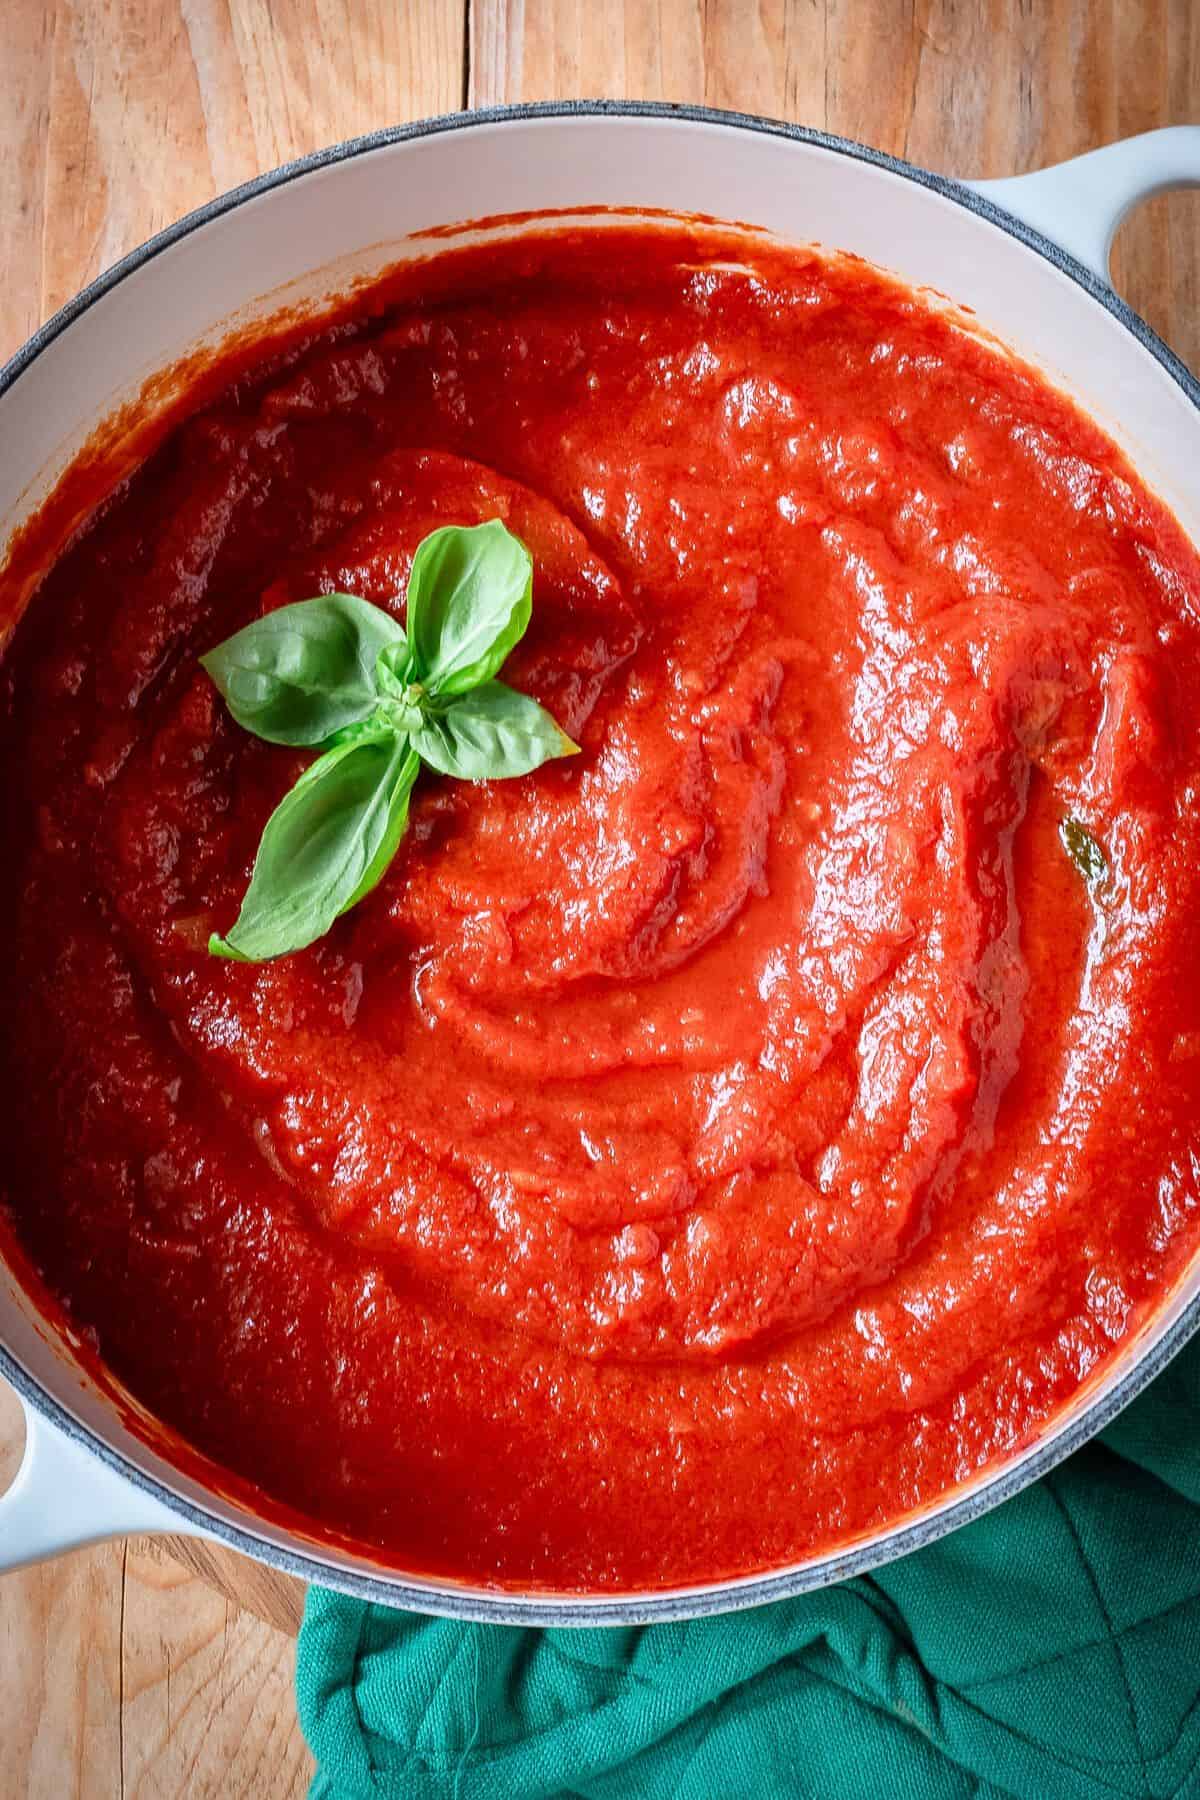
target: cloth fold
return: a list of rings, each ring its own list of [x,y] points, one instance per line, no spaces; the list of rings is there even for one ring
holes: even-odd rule
[[[968,1796],[1091,1800],[1098,1796],[1200,1796],[1200,1339],[1196,1339],[1107,1433],[1034,1487],[949,1538],[867,1576],[790,1601],[722,1618],[641,1628],[527,1630],[430,1620],[311,1589],[298,1645],[297,1692],[301,1722],[318,1762],[313,1799],[524,1800],[575,1794],[594,1800],[713,1800],[722,1795],[813,1796],[820,1800],[956,1800]]]

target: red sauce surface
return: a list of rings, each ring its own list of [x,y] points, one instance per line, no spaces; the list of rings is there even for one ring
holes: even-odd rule
[[[4,1199],[20,1244],[120,1379],[188,1442],[270,1496],[412,1568],[577,1589],[676,1582],[771,1566],[884,1523],[1022,1444],[1146,1316],[1200,1241],[1199,562],[1109,440],[1029,370],[862,264],[676,229],[617,226],[445,254],[393,296],[253,372],[175,431],[47,576],[7,658]],[[259,610],[337,587],[398,609],[414,546],[435,525],[497,516],[528,541],[536,563],[533,627],[504,674],[548,704],[584,754],[517,783],[420,783],[410,833],[383,885],[313,950],[259,969],[209,959],[205,939],[233,921],[264,819],[306,760],[235,728],[195,659]],[[1089,888],[1059,841],[1064,818],[1080,819],[1107,851],[1107,875]]]

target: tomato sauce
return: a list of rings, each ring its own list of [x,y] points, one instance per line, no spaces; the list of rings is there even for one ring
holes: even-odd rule
[[[762,1569],[888,1523],[1025,1443],[1144,1320],[1200,1244],[1200,561],[1109,439],[1041,379],[954,315],[858,262],[680,226],[610,223],[444,253],[247,369],[170,435],[48,572],[5,660],[6,878],[4,1204],[16,1240],[108,1367],[168,1427],[265,1496],[407,1568],[576,1590],[664,1584]],[[230,721],[196,658],[262,609],[337,588],[399,611],[414,548],[432,527],[501,517],[535,558],[534,622],[504,675],[547,705],[583,753],[522,780],[474,786],[421,778],[408,836],[381,887],[309,951],[257,968],[210,959],[205,942],[234,920],[264,821],[307,758],[254,740]],[[1064,821],[1098,847],[1090,880],[1063,848]]]

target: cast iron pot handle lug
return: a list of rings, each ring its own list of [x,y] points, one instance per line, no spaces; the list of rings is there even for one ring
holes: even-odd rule
[[[0,1498],[0,1573],[17,1569],[59,1553],[129,1533],[178,1532],[189,1528],[166,1506],[105,1463],[31,1408],[25,1405],[26,1438],[23,1459],[11,1487]]]
[[[1160,192],[1176,188],[1200,186],[1200,125],[1167,127],[1120,141],[1059,164],[1019,177],[969,182],[964,184],[1062,247],[1106,285],[1111,285],[1110,258],[1114,236],[1124,216],[1135,204]]]

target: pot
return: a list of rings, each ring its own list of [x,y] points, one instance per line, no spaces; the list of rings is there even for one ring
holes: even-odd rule
[[[789,239],[850,250],[974,310],[980,322],[1070,393],[1111,433],[1194,539],[1200,542],[1200,385],[1108,286],[1108,253],[1116,226],[1131,204],[1165,187],[1200,184],[1200,126],[1158,131],[1016,180],[957,184],[845,140],[745,116],[654,105],[592,103],[516,108],[438,119],[357,139],[262,177],[193,213],[117,265],[53,318],[0,373],[0,543],[30,515],[98,424],[184,356],[286,306],[316,305],[400,258],[429,251],[422,229],[496,215],[598,206],[665,209],[751,222]],[[519,1624],[625,1624],[694,1617],[787,1597],[870,1569],[946,1534],[1031,1483],[1107,1424],[1160,1370],[1200,1321],[1200,1256],[1142,1329],[1029,1445],[926,1508],[840,1550],[769,1574],[673,1591],[594,1597],[515,1592],[406,1575],[262,1517],[171,1461],[147,1423],[100,1388],[13,1274],[0,1264],[0,1372],[16,1387],[26,1411],[27,1446],[15,1484],[0,1501],[0,1571],[122,1532],[189,1532],[227,1544],[301,1578],[428,1613]]]

